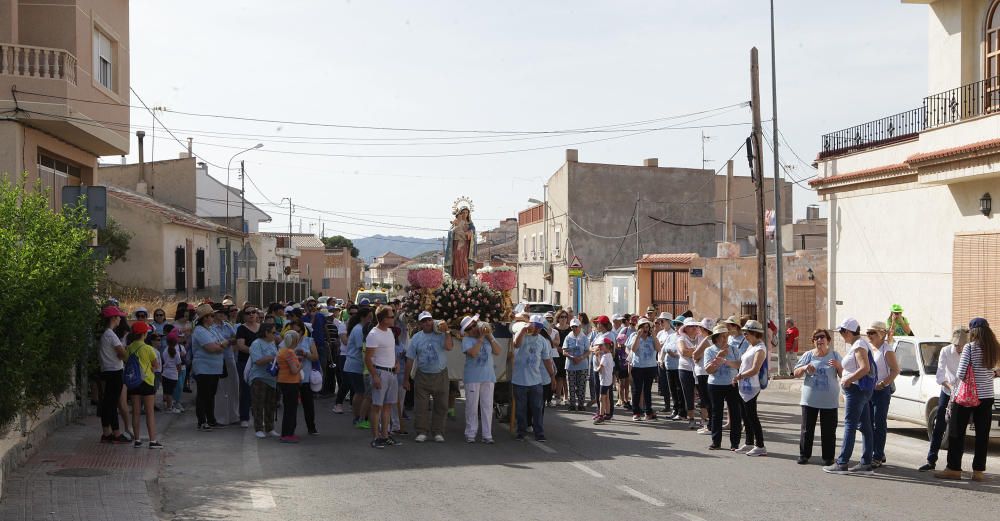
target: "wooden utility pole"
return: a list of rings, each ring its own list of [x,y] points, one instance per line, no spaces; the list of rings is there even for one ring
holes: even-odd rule
[[[764,217],[764,195],[762,158],[762,150],[763,146],[760,101],[758,51],[755,46],[751,51],[751,95],[753,126],[753,132],[751,138],[753,163],[751,168],[756,195],[756,242],[758,263],[757,306],[757,319],[766,327],[766,308],[767,304],[766,285],[767,268],[766,263],[766,243]]]

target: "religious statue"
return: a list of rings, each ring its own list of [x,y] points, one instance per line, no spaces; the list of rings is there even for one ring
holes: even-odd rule
[[[473,208],[472,201],[466,197],[461,197],[455,201],[452,208],[454,217],[448,233],[445,255],[445,268],[455,281],[468,281],[474,272],[474,260],[476,252],[476,231],[471,219],[471,212]]]

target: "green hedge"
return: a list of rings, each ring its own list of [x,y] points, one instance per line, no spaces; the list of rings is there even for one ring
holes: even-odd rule
[[[93,259],[89,247],[92,233],[86,228],[87,216],[82,207],[59,213],[49,210],[50,194],[38,185],[28,186],[25,174],[15,181],[5,174],[0,179],[0,341],[0,427],[8,425],[19,414],[33,415],[53,401],[71,385],[76,362],[83,359],[93,341],[96,316],[99,310],[95,295],[98,279],[103,276],[104,263]]]

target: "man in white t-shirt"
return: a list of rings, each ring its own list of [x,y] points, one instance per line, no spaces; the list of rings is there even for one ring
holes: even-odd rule
[[[399,369],[396,358],[395,347],[396,341],[392,327],[395,321],[395,314],[391,306],[380,306],[375,313],[376,325],[369,333],[366,338],[365,364],[371,377],[372,385],[371,410],[370,418],[373,437],[371,445],[374,449],[399,444],[389,435],[391,410],[398,398],[398,381],[396,375]]]

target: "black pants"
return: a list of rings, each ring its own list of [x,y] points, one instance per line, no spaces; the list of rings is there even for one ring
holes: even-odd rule
[[[294,435],[297,424],[297,410],[300,384],[292,383],[277,383],[282,400],[282,412],[281,435],[282,437]]]
[[[299,392],[305,420],[308,432],[312,433],[317,431],[315,423],[314,393],[311,389],[310,384],[306,383],[300,386]]]
[[[696,378],[697,387],[699,398],[698,404],[700,408],[707,409],[708,427],[711,431],[713,424],[713,410],[708,388],[708,375],[697,375]]]
[[[807,459],[811,457],[813,450],[814,434],[817,417],[820,419],[822,456],[824,464],[834,461],[836,450],[836,434],[838,422],[838,409],[820,409],[803,405],[801,409],[800,448],[800,457]]]
[[[671,412],[671,396],[672,396],[667,369],[662,366],[657,366],[657,385],[658,391],[664,401],[664,405],[663,412]]]
[[[123,384],[123,370],[115,371],[104,371],[100,373],[100,377],[103,383],[103,389],[99,409],[102,427],[110,427],[112,431],[120,431],[118,415],[118,404]]]
[[[763,432],[757,409],[757,402],[758,394],[748,401],[743,401],[743,417],[745,424],[746,443],[758,447],[764,447]]]
[[[967,427],[971,417],[975,427],[975,433],[974,456],[972,464],[973,471],[985,471],[991,424],[991,415],[994,399],[989,399],[982,399],[979,406],[972,408],[952,404],[952,414],[949,432],[949,445],[947,457],[947,468],[951,470],[961,470],[961,462],[965,447],[965,442]]]
[[[656,371],[656,367],[633,367],[631,371],[631,377],[632,409],[634,415],[639,415],[644,413],[648,415],[653,415],[652,394],[652,386]]]
[[[687,413],[687,409],[685,405],[684,395],[681,387],[679,370],[675,369],[667,369],[667,379],[673,404],[673,414],[683,417],[686,417]]]
[[[711,431],[712,445],[717,447],[721,446],[723,430],[723,416],[724,408],[728,407],[730,418],[730,448],[734,449],[739,448],[742,426],[741,402],[737,388],[731,385],[708,385],[708,391],[711,398]]]
[[[552,384],[551,382],[548,384],[543,384],[543,404],[547,404],[552,401],[553,395]],[[544,408],[543,411],[544,413]]]
[[[197,386],[196,403],[196,413],[198,424],[202,425],[206,424],[213,425],[217,423],[215,415],[215,399],[221,374],[199,374],[195,376]]]
[[[343,404],[349,389],[345,384],[343,374],[343,367],[346,360],[346,355],[339,355],[337,358],[337,362],[338,366],[334,369],[337,391],[335,402],[338,405]]]
[[[694,399],[695,391],[695,379],[693,371],[683,370],[678,370],[679,382],[684,398],[684,410],[690,413],[695,410],[695,404]]]

